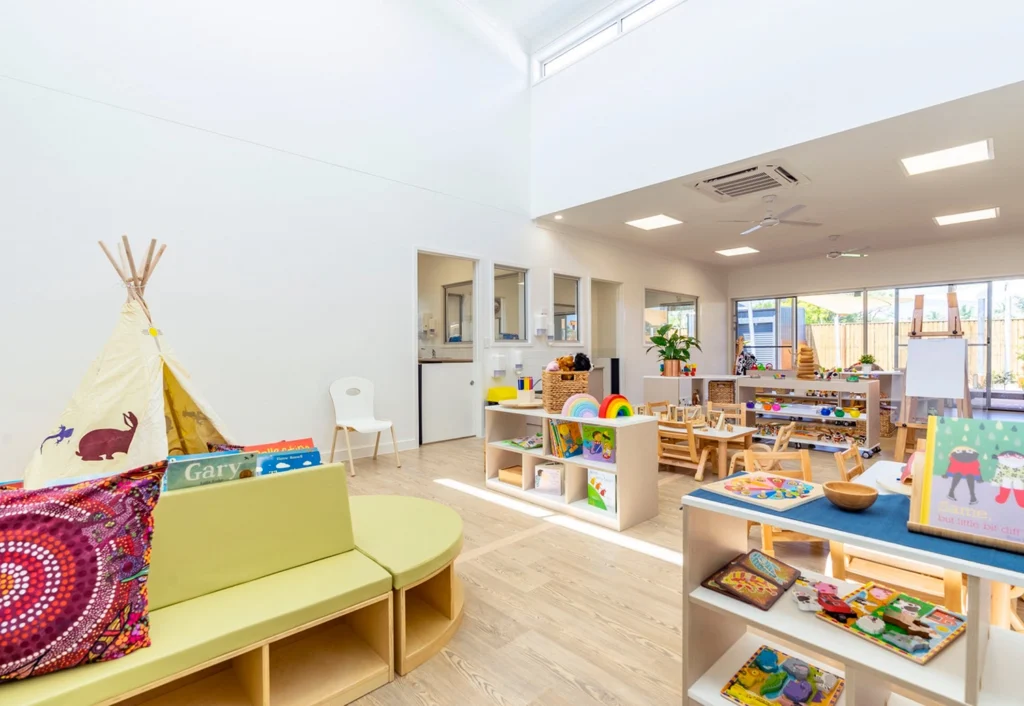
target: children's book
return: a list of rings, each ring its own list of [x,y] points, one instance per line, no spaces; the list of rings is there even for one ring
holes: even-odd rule
[[[856,591],[842,598],[833,597],[831,603],[825,600],[816,615],[822,619],[919,664],[925,664],[966,630],[965,616],[889,588],[869,582]]]
[[[799,570],[757,550],[752,550],[746,554],[740,555],[705,580],[702,585],[709,589],[744,601],[762,610],[768,610],[800,576]]]
[[[257,454],[250,452],[216,452],[212,453],[169,457],[163,478],[164,490],[170,491],[250,477],[256,475],[257,461]]]
[[[258,445],[251,445],[243,447],[243,451],[252,451],[261,454],[274,453],[286,451],[305,450],[313,449],[315,445],[312,438],[307,438],[289,441],[285,440],[277,442]]]
[[[791,706],[795,704],[813,704],[817,706],[836,706],[846,683],[842,677],[768,646],[762,646],[730,680],[721,691],[723,697],[741,706]]]
[[[549,423],[551,438],[551,446],[552,454],[561,458],[569,458],[583,454],[583,443],[581,428],[579,423],[551,419]]]
[[[992,546],[1024,554],[1024,423],[984,419],[958,419],[930,416],[928,422],[924,467],[915,464],[909,529],[972,543]]]
[[[257,475],[267,475],[302,468],[321,465],[321,458],[319,450],[315,448],[310,449],[290,450],[278,452],[260,454],[257,459]]]
[[[587,469],[587,479],[588,505],[611,512],[616,512],[616,477],[614,473],[591,469]]]
[[[543,439],[542,434],[538,433],[537,434],[524,436],[508,440],[506,443],[511,446],[525,450],[530,450],[542,448],[543,444]]]
[[[583,454],[584,460],[608,463],[615,463],[615,432],[613,428],[582,424],[583,444]]]
[[[819,484],[763,472],[755,472],[728,478],[703,486],[706,490],[765,508],[778,511],[785,511],[823,497],[825,493]]]
[[[535,482],[534,487],[538,491],[555,495],[562,495],[562,481],[564,474],[564,466],[559,463],[546,463],[535,466]]]

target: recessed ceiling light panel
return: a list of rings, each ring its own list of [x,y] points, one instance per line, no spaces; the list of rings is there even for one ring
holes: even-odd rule
[[[994,147],[992,138],[976,142],[903,159],[901,162],[906,173],[911,176],[923,173],[960,166],[967,164],[994,159]]]
[[[759,251],[750,247],[738,247],[730,249],[716,251],[716,253],[727,257],[758,253]]]
[[[626,222],[626,224],[643,230],[652,230],[680,224],[684,222],[663,214],[659,214],[653,216]]]
[[[933,218],[937,225],[942,226],[996,218],[999,216],[999,207],[941,216],[937,216]]]

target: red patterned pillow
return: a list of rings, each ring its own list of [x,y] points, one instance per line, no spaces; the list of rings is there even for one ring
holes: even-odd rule
[[[115,476],[62,487],[31,490],[5,490],[0,493],[0,681],[22,679],[88,663],[117,659],[150,644],[146,582],[153,525],[152,512],[159,498],[164,462]]]

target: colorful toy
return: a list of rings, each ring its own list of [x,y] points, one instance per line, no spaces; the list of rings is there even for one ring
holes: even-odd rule
[[[845,415],[845,411],[841,408],[836,408],[834,414],[836,418],[843,418]]]
[[[849,413],[852,418],[856,419],[860,417],[861,413],[858,409],[851,409]]]
[[[614,394],[606,397],[601,404],[599,408],[599,417],[604,418],[628,417],[633,416],[633,410],[627,398],[621,395]]]
[[[777,403],[773,403],[771,407],[772,411],[780,411],[781,409],[781,405]]]
[[[818,594],[822,608],[817,617],[920,664],[926,663],[966,630],[966,618],[962,615],[937,607],[927,602],[869,582],[859,589],[841,599],[834,597],[825,598]]]
[[[558,372],[560,368],[559,367],[559,363],[557,360],[553,360],[545,366],[545,370],[551,372]]]
[[[758,363],[757,365],[757,369],[760,371],[764,371],[766,368],[764,363]]]
[[[599,415],[600,405],[596,398],[588,394],[583,393],[573,395],[568,398],[563,406],[562,413],[564,416],[587,418],[597,418]]]
[[[767,402],[762,404],[762,406],[765,411],[770,411],[772,408],[772,404]]]
[[[754,409],[756,405],[754,401],[748,401],[746,404],[747,409]]]
[[[705,486],[705,490],[763,507],[778,511],[785,511],[824,496],[824,492],[820,485],[796,479],[792,479],[763,472],[754,472],[741,476],[725,479]]]
[[[830,416],[832,412],[831,408],[825,407],[823,407],[820,412],[822,416],[826,416],[824,417]]]
[[[802,706],[809,703],[818,706],[836,706],[845,686],[845,681],[840,677],[767,646],[761,646],[758,650],[728,682],[721,691],[721,695],[730,702],[744,706]]]

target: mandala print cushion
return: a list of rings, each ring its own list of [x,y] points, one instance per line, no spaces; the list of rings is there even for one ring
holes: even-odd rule
[[[146,582],[153,525],[152,512],[158,500],[165,462],[116,476],[63,487],[33,490],[5,490],[0,493],[0,681],[22,679],[88,663],[117,659],[150,644]]]

